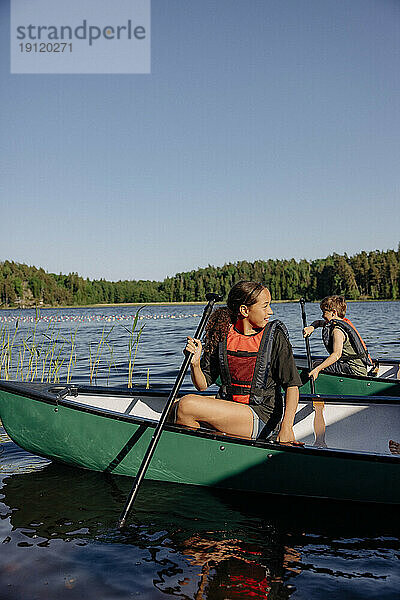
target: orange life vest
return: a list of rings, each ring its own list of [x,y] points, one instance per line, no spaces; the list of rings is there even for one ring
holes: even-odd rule
[[[285,325],[277,320],[270,322],[259,332],[253,335],[247,336],[238,332],[232,325],[227,336],[219,345],[220,376],[222,384],[219,394],[222,398],[248,404],[262,404],[266,391],[267,380],[270,367],[272,347],[276,327],[280,327],[288,338],[288,333]]]
[[[255,366],[263,333],[263,330],[253,335],[245,335],[240,333],[232,326],[229,331],[227,338],[227,358],[233,392],[238,390],[238,394],[232,393],[232,400],[243,403],[249,404],[251,383],[253,378]],[[247,390],[247,394],[242,393]]]

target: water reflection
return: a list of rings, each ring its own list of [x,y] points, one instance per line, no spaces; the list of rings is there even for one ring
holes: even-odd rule
[[[80,598],[89,581],[91,588],[90,596],[99,598],[122,597],[137,591],[149,598],[156,598],[156,591],[181,598],[209,599],[240,598],[288,598],[297,586],[297,579],[309,571],[318,572],[324,562],[325,576],[352,577],[351,573],[340,574],[336,563],[347,558],[348,552],[359,553],[361,545],[369,560],[368,573],[360,568],[357,577],[380,580],[382,565],[371,565],[371,556],[376,560],[377,547],[389,545],[384,536],[389,536],[398,550],[398,539],[392,537],[400,533],[400,517],[397,511],[386,510],[371,517],[371,508],[366,506],[258,496],[146,481],[137,499],[132,521],[122,533],[117,530],[116,523],[131,485],[132,479],[91,472],[50,464],[39,471],[4,477],[2,517],[10,526],[1,528],[3,548],[8,548],[0,560],[0,574],[16,591],[20,577],[21,550],[29,548],[42,560],[38,575],[36,562],[32,558],[25,566],[26,575],[25,592],[37,593],[48,581],[55,598],[68,591],[68,598]],[[63,583],[56,580],[61,568]],[[377,542],[377,536],[382,536],[385,541]]]

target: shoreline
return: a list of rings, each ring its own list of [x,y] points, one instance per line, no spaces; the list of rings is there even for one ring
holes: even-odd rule
[[[80,305],[51,305],[29,306],[10,306],[6,307],[0,306],[0,311],[13,310],[19,310],[23,311],[28,310],[39,310],[75,309],[96,308],[125,307],[167,306],[188,306],[193,305],[204,306],[208,303],[205,301],[191,301],[189,302],[146,302],[124,303],[108,303]],[[363,298],[365,299],[351,300],[352,299],[346,300],[346,303],[361,302],[400,302],[400,299],[381,299]],[[299,303],[299,299],[294,300],[273,300],[271,304],[294,304]],[[305,302],[308,304],[319,304],[320,300],[313,300]],[[224,302],[220,302],[215,305],[224,305]]]

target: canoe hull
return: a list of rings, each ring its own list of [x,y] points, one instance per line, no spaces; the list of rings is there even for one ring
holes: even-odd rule
[[[170,425],[162,435],[147,473],[147,479],[249,491],[369,502],[400,503],[399,458],[374,456],[309,447],[300,448],[278,446],[271,443],[256,443],[210,433],[199,434]],[[145,419],[134,419],[108,412],[94,411],[60,401],[45,401],[2,389],[0,393],[0,412],[4,427],[12,440],[28,452],[68,464],[92,470],[131,476],[136,474],[155,427],[156,422]]]
[[[321,373],[315,383],[315,389],[318,394],[341,395],[374,396],[400,396],[400,383],[392,380],[385,381],[381,380],[375,380],[368,378],[332,375]],[[308,371],[300,369],[299,371],[302,381],[307,381],[300,389],[301,393],[311,393],[310,385],[308,380]]]
[[[400,366],[398,362],[394,361],[381,361],[381,365],[378,374],[374,377],[370,376],[366,377],[350,375],[338,375],[321,372],[315,384],[315,390],[317,394],[371,396],[400,396]],[[308,376],[307,357],[300,355],[295,355],[295,361],[299,371],[300,376],[303,382],[301,389],[301,393],[311,393],[310,385]],[[322,360],[322,357],[312,357],[316,359]]]

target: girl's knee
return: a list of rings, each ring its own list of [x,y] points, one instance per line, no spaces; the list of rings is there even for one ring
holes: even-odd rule
[[[177,413],[177,418],[179,422],[179,419],[188,415],[192,415],[195,408],[197,404],[198,400],[197,396],[192,394],[187,394],[189,395],[184,396],[179,400],[178,404]]]

